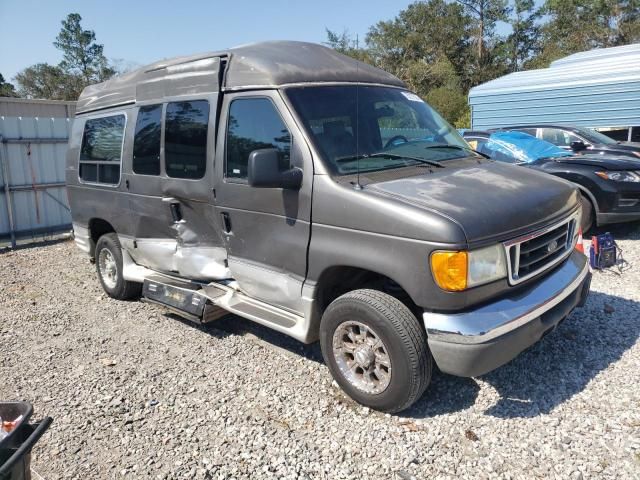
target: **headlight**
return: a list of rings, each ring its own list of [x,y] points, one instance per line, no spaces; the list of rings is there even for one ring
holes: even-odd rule
[[[594,173],[603,179],[610,180],[620,182],[633,182],[635,183],[640,182],[640,176],[636,173],[629,171],[598,171]]]
[[[433,252],[430,259],[432,272],[436,282],[442,289],[450,291],[460,291],[507,277],[506,257],[502,245],[498,244],[492,246],[472,251],[439,251]]]

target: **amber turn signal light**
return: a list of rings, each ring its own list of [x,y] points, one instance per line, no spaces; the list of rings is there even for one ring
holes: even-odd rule
[[[468,252],[464,251],[437,251],[432,253],[430,260],[432,273],[436,282],[442,289],[450,291],[461,291],[467,289],[468,257]]]

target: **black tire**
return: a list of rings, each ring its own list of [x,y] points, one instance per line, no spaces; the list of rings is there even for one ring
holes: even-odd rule
[[[587,198],[581,193],[580,200],[582,208],[582,212],[581,223],[582,233],[585,234],[592,228],[594,219],[594,210],[593,206],[588,198]]]
[[[377,410],[392,413],[402,411],[414,403],[424,392],[430,382],[432,374],[433,362],[427,343],[426,333],[410,310],[396,298],[377,290],[361,289],[344,294],[329,305],[322,317],[320,327],[320,340],[323,357],[335,380],[348,395],[359,403]],[[365,325],[382,340],[390,362],[390,380],[386,388],[378,393],[369,393],[359,388],[347,378],[338,365],[338,361],[334,352],[334,332],[354,321]]]
[[[106,293],[112,298],[120,300],[126,300],[140,297],[142,290],[142,284],[124,280],[122,273],[123,267],[122,250],[116,233],[109,233],[100,237],[96,245],[95,254],[95,262],[99,280]],[[107,259],[109,254],[115,263],[113,270],[107,270],[101,258],[103,254]]]

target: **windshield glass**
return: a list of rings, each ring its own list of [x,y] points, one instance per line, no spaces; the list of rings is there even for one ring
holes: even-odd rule
[[[574,129],[588,141],[592,143],[607,144],[611,145],[613,144],[617,144],[617,141],[609,137],[608,136],[590,128],[579,127]]]
[[[407,91],[393,88],[370,86],[343,85],[345,86],[295,87],[287,89],[286,93],[300,116],[309,135],[330,169],[337,174],[371,171],[421,164],[441,166],[439,162],[476,155],[459,133],[416,95]]]

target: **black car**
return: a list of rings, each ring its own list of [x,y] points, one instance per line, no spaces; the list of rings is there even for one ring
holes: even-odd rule
[[[589,128],[566,125],[544,124],[525,125],[513,126],[489,130],[492,131],[519,131],[533,136],[575,153],[604,154],[612,154],[620,156],[629,156],[635,158],[640,158],[640,143],[626,143],[615,140],[602,133]]]
[[[636,160],[628,157],[600,154],[573,154],[544,141],[519,131],[465,131],[463,136],[473,148],[495,160],[521,165],[546,172],[577,184],[581,191],[583,210],[582,228],[585,233],[593,224],[600,225],[629,221],[640,220],[640,159]]]

